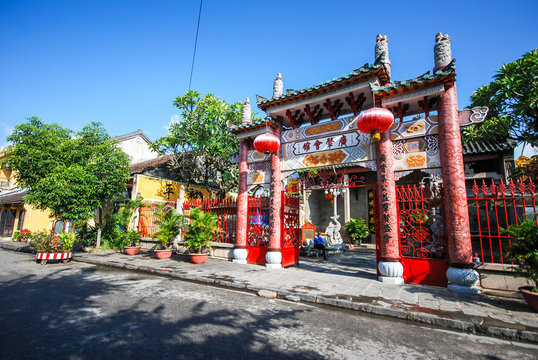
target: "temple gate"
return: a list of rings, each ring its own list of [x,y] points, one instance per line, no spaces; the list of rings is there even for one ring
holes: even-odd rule
[[[242,124],[230,130],[241,140],[239,159],[240,172],[236,244],[233,262],[246,263],[251,256],[247,240],[252,228],[249,212],[249,191],[265,191],[268,198],[267,248],[264,260],[258,253],[256,263],[264,263],[267,268],[278,268],[289,265],[290,256],[283,262],[283,237],[289,236],[283,223],[287,217],[282,192],[293,181],[301,183],[302,204],[306,206],[308,189],[305,177],[320,178],[319,172],[332,172],[339,182],[327,182],[324,188],[350,188],[350,178],[361,176],[376,193],[376,245],[378,249],[378,280],[402,285],[403,281],[447,285],[452,291],[477,293],[478,274],[472,268],[472,254],[466,196],[460,127],[484,120],[488,108],[479,108],[458,112],[455,79],[455,60],[451,57],[450,37],[438,33],[435,41],[433,74],[428,73],[406,81],[392,81],[387,36],[377,35],[374,61],[348,74],[319,85],[299,90],[284,90],[281,73],[275,78],[272,98],[257,97],[257,106],[268,114],[264,120],[251,121],[249,99],[245,101]],[[380,140],[372,142],[370,135],[357,130],[357,117],[362,110],[380,106],[391,111],[397,119],[389,130],[382,132]],[[251,149],[253,140],[267,131],[280,138],[281,146],[276,152],[267,155]],[[421,178],[414,188],[396,188],[396,181],[419,174]],[[355,191],[357,201],[367,203],[364,192]],[[332,229],[341,227],[339,216],[334,216]],[[444,247],[443,251],[433,251],[433,246]],[[431,192],[432,188],[439,193],[435,199]],[[349,202],[349,190],[342,200]],[[344,212],[344,221],[348,220],[349,214]],[[297,224],[297,235],[299,227],[307,220]]]

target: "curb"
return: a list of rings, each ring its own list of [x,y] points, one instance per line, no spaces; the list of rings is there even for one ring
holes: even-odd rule
[[[77,258],[73,257],[72,261],[80,262],[158,275],[207,285],[211,285],[254,293],[263,297],[268,297],[263,294],[274,293],[279,298],[291,301],[301,301],[307,303],[350,310],[407,321],[474,334],[491,336],[504,339],[534,343],[538,343],[538,332],[529,330],[518,329],[511,327],[484,325],[485,319],[481,317],[474,317],[473,321],[465,320],[460,320],[419,312],[408,311],[395,307],[387,307],[348,300],[294,292],[255,285],[245,284],[241,282],[215,279],[195,275],[174,273],[169,270],[148,267],[122,264],[99,259]],[[22,247],[9,243],[0,243],[0,248],[21,252],[32,253],[31,249],[26,246]]]

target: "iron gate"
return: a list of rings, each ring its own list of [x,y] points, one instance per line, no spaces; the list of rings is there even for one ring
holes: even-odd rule
[[[406,185],[408,186],[396,186],[398,208],[400,252],[404,269],[404,282],[409,283],[416,283],[440,286],[447,286],[446,270],[448,269],[447,247],[443,224],[442,187],[438,186]]]

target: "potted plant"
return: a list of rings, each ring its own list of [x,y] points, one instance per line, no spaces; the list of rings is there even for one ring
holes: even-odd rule
[[[511,225],[504,232],[510,234],[514,239],[507,253],[508,259],[516,265],[516,276],[524,276],[531,280],[535,286],[524,286],[519,288],[525,299],[531,308],[538,311],[538,225],[536,219],[531,220],[527,219],[519,223],[519,226]]]
[[[37,252],[36,257],[37,261],[44,265],[49,261],[53,260],[62,261],[66,264],[72,256],[72,249],[76,239],[75,233],[58,233],[60,234],[50,233],[48,234],[42,231],[35,234],[30,242],[30,246],[34,248]]]
[[[12,236],[13,241],[19,242],[26,242],[31,240],[32,238],[32,233],[31,231],[27,229],[24,229],[20,231],[15,231]]]
[[[125,246],[124,249],[126,254],[129,255],[136,255],[140,253],[141,248],[139,245],[141,238],[141,237],[140,233],[136,230],[132,229],[133,230],[128,230],[126,236],[126,241],[128,242],[129,246]]]
[[[160,204],[156,204],[157,211],[153,216],[157,219],[153,222],[156,226],[157,231],[152,237],[158,240],[157,249],[155,251],[157,258],[162,259],[167,259],[171,257],[172,251],[170,246],[176,236],[178,236],[180,232],[183,220],[183,216],[176,211],[175,208],[165,203]]]
[[[355,219],[351,217],[349,222],[345,224],[345,228],[355,244],[360,245],[362,239],[367,237],[370,233],[367,225],[364,220],[365,219],[359,218]]]
[[[135,200],[128,199],[123,203],[117,216],[117,220],[120,226],[124,229],[132,228],[126,232],[125,237],[125,243],[129,245],[124,246],[124,250],[127,255],[134,255],[139,254],[141,248],[139,245],[141,238],[141,236],[138,231],[134,229],[134,214],[142,205],[143,198],[138,198]]]
[[[184,243],[190,250],[189,255],[193,263],[203,263],[207,260],[208,254],[207,252],[203,252],[203,250],[211,248],[210,241],[216,231],[220,230],[217,225],[218,220],[218,216],[211,212],[204,212],[198,207],[191,210],[188,216],[189,220],[188,229],[184,236]]]

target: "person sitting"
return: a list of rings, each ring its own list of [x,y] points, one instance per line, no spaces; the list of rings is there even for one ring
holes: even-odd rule
[[[313,241],[314,245],[313,247],[316,249],[323,250],[324,259],[326,260],[328,259],[327,252],[327,245],[325,241],[320,235],[319,231],[317,231]]]

